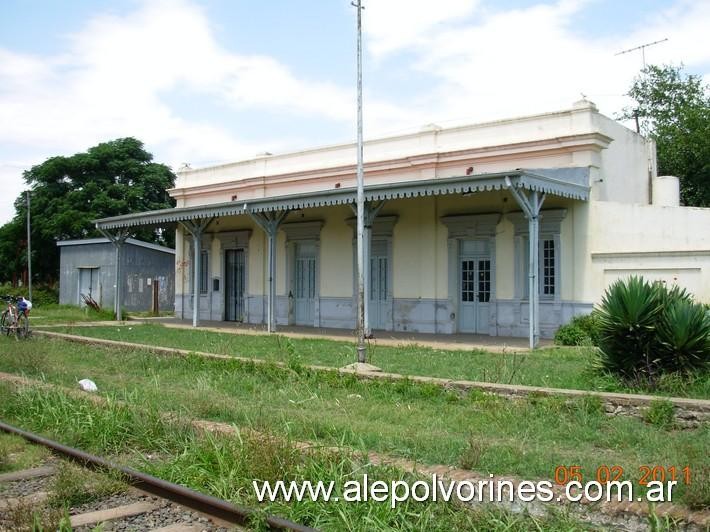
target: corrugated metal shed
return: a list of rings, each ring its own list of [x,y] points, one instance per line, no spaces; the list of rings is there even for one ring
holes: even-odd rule
[[[61,241],[56,244],[60,247],[60,304],[83,305],[81,294],[89,295],[105,309],[113,309],[115,289],[115,248],[107,238],[94,238],[90,239]],[[121,255],[121,275],[123,308],[130,311],[150,311],[155,282],[158,286],[158,299],[160,311],[174,309],[175,250],[169,248],[133,239],[127,239]]]

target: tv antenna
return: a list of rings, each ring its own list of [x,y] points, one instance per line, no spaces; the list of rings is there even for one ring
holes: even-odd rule
[[[645,48],[667,41],[668,41],[668,37],[663,39],[648,43],[618,52],[614,55],[616,56],[628,53],[637,50],[641,50],[642,54],[643,67],[645,70],[646,66],[645,53]]]

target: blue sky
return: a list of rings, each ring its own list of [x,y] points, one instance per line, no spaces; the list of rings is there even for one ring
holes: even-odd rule
[[[0,200],[0,223],[12,217],[11,203],[24,187],[21,171],[54,155],[75,153],[105,140],[130,135],[142,139],[156,159],[176,167],[184,161],[199,166],[245,158],[266,151],[277,152],[348,141],[355,139],[355,10],[348,0],[266,0],[111,0],[36,1],[4,0],[0,5],[0,177],[5,193]],[[627,102],[623,95],[641,65],[640,52],[615,57],[614,52],[666,37],[669,41],[648,49],[647,60],[653,63],[685,63],[687,71],[710,78],[710,0],[365,0],[364,39],[365,137],[416,130],[429,122],[447,126],[567,108],[583,94],[596,103],[602,112],[613,117]]]

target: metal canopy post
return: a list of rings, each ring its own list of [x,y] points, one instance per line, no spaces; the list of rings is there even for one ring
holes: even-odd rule
[[[201,241],[204,231],[214,218],[182,221],[178,222],[189,232],[192,237],[193,245],[193,313],[193,327],[199,327],[199,304],[200,286],[199,286],[201,275],[200,269],[201,265],[200,257],[201,249]]]
[[[372,231],[372,227],[375,219],[386,202],[385,200],[381,200],[376,203],[368,202],[364,204],[364,231],[363,235],[364,275],[364,283],[363,288],[364,296],[363,307],[364,321],[363,325],[366,338],[371,336],[371,329],[369,325],[369,299],[371,280],[370,255],[371,251]],[[351,205],[353,212],[357,215],[357,206]]]
[[[121,252],[123,245],[128,237],[129,233],[126,229],[118,229],[115,234],[109,231],[98,228],[99,231],[107,238],[111,241],[115,248],[115,282],[114,305],[114,312],[117,321],[122,321],[122,301],[121,278]]]
[[[265,213],[253,213],[249,212],[250,217],[262,228],[266,234],[268,241],[268,268],[269,292],[267,302],[267,331],[271,333],[275,331],[275,306],[276,288],[275,284],[276,262],[276,237],[278,229],[285,219],[288,214],[288,210]]]
[[[514,187],[509,177],[505,177],[507,187],[512,193],[528,220],[529,236],[529,294],[528,298],[529,306],[529,343],[530,349],[535,349],[539,342],[539,297],[538,284],[539,256],[539,213],[546,196],[537,191],[530,191],[528,196],[521,190]]]

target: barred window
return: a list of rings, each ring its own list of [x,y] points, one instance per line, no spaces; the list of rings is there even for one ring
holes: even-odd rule
[[[538,292],[541,298],[545,298],[550,299],[556,297],[558,285],[560,281],[560,272],[558,271],[559,253],[559,244],[556,244],[556,238],[552,235],[545,235],[540,238],[539,245],[538,284]],[[520,274],[519,281],[521,284],[521,294],[524,299],[528,299],[529,289],[529,245],[528,236],[524,237],[520,251]]]
[[[199,282],[200,289],[200,293],[204,294],[208,292],[209,284],[208,280],[209,276],[208,265],[208,250],[202,250],[200,257],[200,284]]]
[[[550,296],[554,296],[555,292],[555,241],[552,239],[544,239],[541,243],[542,247],[541,260],[541,281],[542,295]]]
[[[491,261],[487,259],[478,261],[478,302],[489,302],[491,293]]]
[[[475,301],[475,288],[474,279],[475,273],[474,266],[475,262],[472,260],[468,260],[464,259],[461,264],[461,298],[463,302],[471,302]]]

